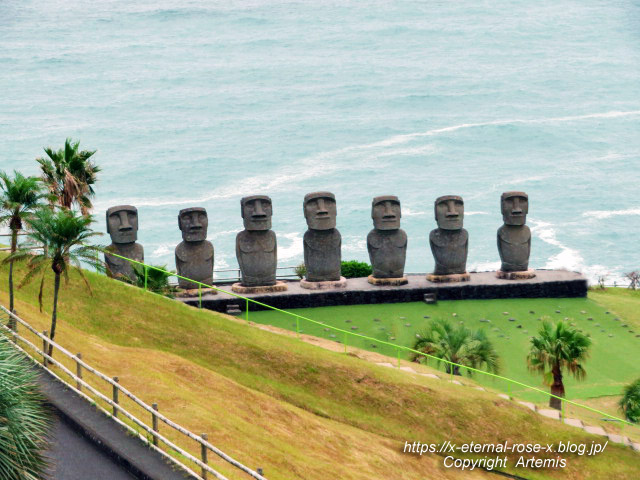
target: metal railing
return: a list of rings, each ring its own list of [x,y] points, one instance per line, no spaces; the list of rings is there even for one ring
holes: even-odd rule
[[[301,322],[307,322],[342,335],[344,347],[344,353],[348,352],[348,338],[355,338],[376,344],[390,347],[396,351],[398,366],[401,360],[401,353],[409,354],[415,358],[422,357],[447,364],[450,377],[453,380],[455,366],[461,372],[475,373],[499,380],[507,385],[507,394],[512,397],[512,387],[517,386],[561,401],[560,419],[564,421],[566,404],[603,416],[612,421],[620,423],[623,427],[627,426],[634,429],[634,433],[640,440],[640,426],[626,420],[602,411],[551,393],[541,389],[507,377],[460,364],[425,353],[415,349],[353,332],[281,309],[269,305],[221,288],[171,273],[176,277],[189,281],[198,285],[198,307],[202,309],[202,289],[211,289],[243,300],[245,304],[245,319],[248,323],[250,316],[250,306],[255,305],[265,309],[279,312],[295,319],[296,333],[300,339],[301,327]],[[170,273],[160,268],[145,264],[111,252],[104,252],[144,268],[145,278],[151,269],[166,273]],[[340,339],[335,341],[340,343]]]
[[[111,378],[82,360],[82,354],[73,354],[47,336],[47,332],[40,333],[24,320],[0,305],[0,312],[6,316],[7,323],[0,322],[1,331],[13,341],[15,347],[33,359],[20,344],[21,343],[43,358],[41,362],[34,361],[57,379],[64,382],[73,390],[87,400],[94,403],[97,398],[111,407],[111,411],[95,403],[97,407],[144,442],[150,447],[194,477],[200,479],[207,480],[209,474],[219,480],[229,480],[208,464],[208,451],[213,453],[229,464],[257,480],[267,480],[262,474],[251,469],[229,456],[209,442],[206,434],[196,435],[159,412],[156,404],[149,405],[120,384],[118,377]],[[198,446],[200,459],[179,446],[159,432],[158,420],[183,436],[195,442]],[[143,411],[150,415],[151,421],[149,425],[120,404],[120,394],[124,395]],[[107,383],[111,396],[106,395],[84,379],[84,372],[89,372],[99,379]],[[75,364],[75,372],[47,353],[48,348],[58,351]],[[160,442],[174,452],[200,467],[200,475],[180,459],[175,457],[159,446]],[[20,327],[24,328],[42,342],[42,349],[19,333]],[[49,366],[55,366],[67,376],[71,378],[72,382],[67,382],[53,371]],[[147,433],[149,437],[141,435],[138,430],[119,418],[120,415]],[[94,397],[87,395],[83,389],[91,393]]]

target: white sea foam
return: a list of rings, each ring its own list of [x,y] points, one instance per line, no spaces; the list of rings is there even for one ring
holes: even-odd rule
[[[468,267],[468,271],[482,272],[491,271],[495,271],[499,269],[501,265],[500,260],[495,262],[483,262],[471,263]]]
[[[225,231],[219,231],[212,234],[208,236],[207,240],[211,241],[218,238],[230,235],[236,234],[239,232],[236,230],[227,230]]]
[[[153,249],[152,256],[155,257],[161,257],[165,255],[167,255],[171,253],[171,245],[167,244],[162,244],[159,246],[154,250]]]
[[[640,208],[636,207],[632,208],[620,210],[598,211],[587,211],[582,214],[582,216],[597,219],[604,219],[609,218],[615,216],[635,216],[640,215]]]
[[[485,215],[489,215],[489,213],[488,212],[480,211],[465,211],[464,214],[466,216]]]
[[[301,258],[303,254],[303,239],[299,232],[291,232],[293,233],[278,234],[279,243],[278,250],[278,259],[279,263],[284,260],[288,260],[292,259]],[[283,243],[287,246],[281,246]],[[283,242],[283,239],[287,240]]]
[[[289,189],[303,180],[320,176],[329,176],[335,172],[360,168],[355,162],[344,161],[349,155],[358,154],[372,150],[383,149],[376,156],[394,156],[393,150],[385,152],[386,148],[406,143],[417,138],[440,135],[464,129],[492,126],[516,124],[535,124],[558,123],[593,119],[618,118],[640,115],[640,110],[632,111],[616,111],[570,116],[529,119],[506,119],[473,123],[466,123],[419,132],[398,135],[379,141],[367,144],[355,145],[316,154],[299,159],[269,176],[263,175],[245,178],[232,184],[217,188],[201,197],[196,199],[177,200],[164,198],[130,198],[121,200],[139,206],[158,206],[183,205],[207,202],[213,200],[238,196],[243,192],[252,191],[272,192],[284,187]],[[395,150],[397,155],[402,155],[431,152],[433,148],[429,145]],[[517,184],[545,178],[544,176],[535,176],[502,183]],[[366,159],[358,158],[360,163]]]
[[[414,211],[407,207],[403,206],[402,209],[402,216],[419,216],[424,215],[428,212],[420,211]]]

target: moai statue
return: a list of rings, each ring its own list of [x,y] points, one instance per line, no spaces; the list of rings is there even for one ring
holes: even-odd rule
[[[307,194],[304,198],[303,209],[308,228],[304,235],[304,261],[306,268],[306,277],[300,282],[303,288],[313,289],[334,288],[346,286],[346,281],[341,275],[341,235],[336,228],[336,217],[337,213],[335,195],[329,192],[315,192]]]
[[[401,207],[398,197],[394,196],[378,196],[372,200],[372,216],[374,227],[367,236],[367,247],[373,272],[367,281],[375,285],[401,285],[406,284],[408,280],[404,275],[404,269],[406,257],[407,241],[406,231],[400,229]]]
[[[271,230],[272,204],[270,197],[263,195],[254,195],[241,198],[241,212],[245,229],[237,234],[236,241],[236,256],[241,272],[241,282],[233,285],[232,290],[238,293],[262,293],[287,290],[286,283],[276,281],[277,255],[277,245],[276,234]]]
[[[144,250],[142,245],[136,243],[138,227],[138,216],[136,207],[128,205],[121,205],[109,208],[106,213],[106,217],[107,233],[111,235],[112,244],[106,249],[115,254],[140,262],[144,262]],[[107,273],[114,278],[121,279],[127,278],[134,281],[137,277],[131,263],[121,258],[105,253],[104,257],[107,267]]]
[[[213,244],[207,240],[208,218],[206,210],[200,207],[193,207],[180,210],[178,217],[178,222],[182,235],[183,240],[175,249],[175,262],[178,275],[209,285],[213,284],[214,249]],[[199,289],[199,284],[182,278],[178,278],[179,287],[184,290]]]
[[[497,234],[497,246],[502,263],[500,269],[497,273],[497,278],[510,279],[526,279],[535,277],[535,272],[528,267],[531,243],[531,233],[529,227],[525,224],[528,211],[528,194],[514,190],[501,194],[501,209],[503,217],[504,225],[499,228]]]
[[[434,282],[452,282],[467,281],[470,277],[466,270],[466,265],[468,249],[468,232],[463,228],[464,204],[462,197],[451,195],[438,197],[435,202],[435,215],[438,228],[431,231],[429,239],[435,262],[434,273],[427,276],[428,280]]]

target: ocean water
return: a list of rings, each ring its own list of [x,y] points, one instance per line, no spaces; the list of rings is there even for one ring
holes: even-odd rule
[[[428,272],[433,265],[427,237],[434,225],[433,200],[442,194],[462,194],[466,205],[465,227],[470,232],[469,269],[485,270],[499,267],[495,236],[501,221],[499,198],[503,190],[525,190],[530,196],[529,224],[533,232],[531,265],[538,268],[564,268],[583,271],[591,278],[608,273],[610,282],[640,265],[640,3],[622,0],[458,1],[224,1],[58,1],[3,0],[0,4],[0,168],[33,174],[43,146],[61,146],[66,136],[81,140],[82,147],[99,150],[94,159],[102,166],[94,207],[99,231],[105,231],[104,211],[110,206],[129,202],[139,208],[140,238],[149,261],[174,267],[173,248],[181,239],[176,220],[179,208],[205,206],[209,213],[209,237],[214,243],[216,268],[235,268],[234,236],[242,227],[238,200],[245,195],[261,193],[272,196],[280,266],[294,265],[302,261],[302,236],[306,228],[301,206],[304,193],[326,189],[336,193],[344,259],[367,260],[366,235],[371,228],[370,205],[372,196],[395,193],[402,200],[403,226],[408,234],[407,272]]]

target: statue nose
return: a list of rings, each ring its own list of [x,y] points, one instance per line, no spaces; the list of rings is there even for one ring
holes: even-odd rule
[[[317,214],[320,215],[328,215],[329,212],[328,211],[326,208],[326,206],[324,200],[320,199],[319,198],[317,205]]]
[[[118,229],[120,231],[129,231],[133,229],[133,228],[129,222],[128,219],[126,212],[122,212],[120,216],[121,223]]]
[[[256,202],[253,213],[252,214],[252,218],[257,219],[261,219],[266,217],[266,215],[263,208],[261,203],[260,202]]]

